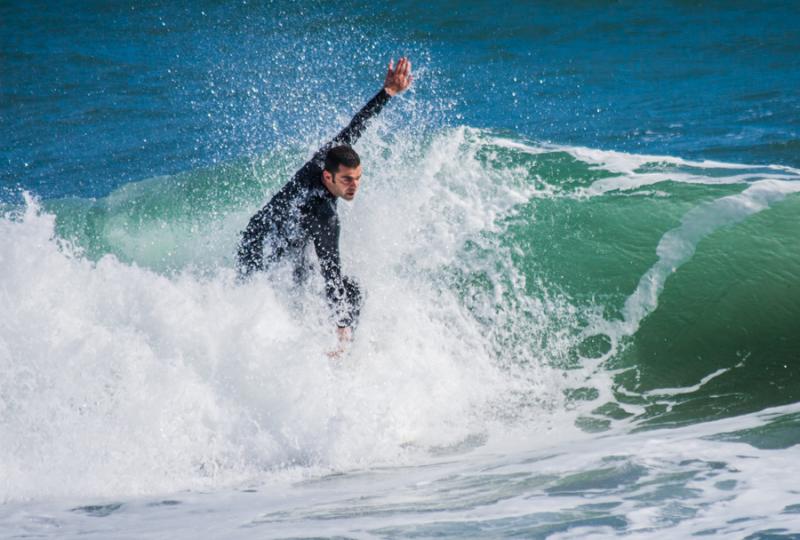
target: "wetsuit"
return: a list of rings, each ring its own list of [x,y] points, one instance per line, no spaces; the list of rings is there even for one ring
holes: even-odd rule
[[[243,278],[258,270],[264,270],[280,260],[288,260],[293,264],[296,281],[302,283],[307,278],[309,266],[305,256],[307,246],[313,243],[324,279],[327,299],[333,311],[335,324],[340,327],[353,327],[357,322],[363,298],[356,282],[341,273],[339,249],[340,225],[337,210],[337,200],[322,183],[324,161],[328,150],[336,146],[354,144],[364,131],[368,120],[380,112],[391,96],[384,90],[380,90],[355,116],[350,123],[331,141],[318,150],[314,155],[249,222],[242,234],[237,256],[239,275]]]

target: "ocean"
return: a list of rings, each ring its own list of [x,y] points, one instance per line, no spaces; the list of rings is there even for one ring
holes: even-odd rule
[[[0,13],[0,538],[230,539],[305,538],[667,538],[800,539],[800,12],[799,2],[602,1],[528,2],[272,2],[203,0],[195,2],[2,2]],[[355,147],[365,167],[362,188],[354,203],[340,202],[342,265],[367,291],[361,322],[349,352],[337,360],[326,355],[336,344],[319,277],[300,290],[280,268],[242,285],[235,280],[234,257],[240,232],[254,212],[380,88],[389,58],[411,57],[415,80],[410,90],[392,100]]]

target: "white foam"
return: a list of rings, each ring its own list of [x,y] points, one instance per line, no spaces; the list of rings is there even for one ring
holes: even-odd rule
[[[769,179],[782,180],[788,178],[796,180],[800,179],[781,174],[745,173],[719,177],[695,174],[689,174],[678,172],[659,172],[657,173],[628,173],[623,176],[606,178],[593,182],[591,186],[577,190],[577,195],[590,196],[598,196],[613,191],[630,191],[664,182],[675,182],[689,184],[722,185],[729,184],[740,184]]]
[[[800,169],[775,164],[765,165],[757,165],[707,160],[693,161],[674,156],[662,155],[635,154],[610,150],[605,150],[576,146],[569,146],[544,143],[531,144],[500,137],[492,137],[492,143],[501,146],[517,149],[532,155],[556,152],[565,152],[579,160],[604,170],[625,175],[630,175],[634,174],[645,165],[668,165],[706,169],[752,169],[782,171],[794,176],[800,175]]]
[[[715,537],[740,538],[770,530],[790,534],[800,532],[800,515],[783,510],[797,501],[796,480],[790,473],[799,455],[797,446],[780,449],[760,449],[743,442],[726,440],[725,433],[768,426],[771,421],[800,413],[797,403],[742,416],[677,428],[630,433],[621,431],[575,440],[554,439],[531,449],[529,441],[508,441],[471,454],[431,460],[423,466],[364,470],[297,483],[278,478],[250,485],[251,492],[226,490],[216,493],[181,493],[169,498],[175,503],[167,505],[148,499],[93,501],[97,504],[124,503],[121,508],[100,520],[75,501],[19,505],[7,503],[0,511],[0,524],[12,534],[79,538],[90,532],[101,535],[160,539],[167,529],[175,539],[209,536],[237,539],[333,536],[371,538],[408,534],[459,538],[491,531],[491,536],[524,536],[552,528],[553,538],[605,538],[617,535],[635,538],[684,538],[711,534]],[[613,518],[614,527],[600,520],[604,517]]]
[[[470,434],[470,416],[487,399],[500,375],[493,368],[477,334],[470,337],[468,321],[453,329],[426,306],[421,293],[383,287],[366,316],[346,371],[332,370],[325,352],[333,347],[332,329],[323,324],[323,306],[309,297],[301,313],[264,278],[241,288],[233,285],[231,271],[206,281],[186,274],[170,279],[107,256],[94,264],[59,249],[53,240],[53,216],[37,214],[32,204],[21,221],[0,220],[3,261],[2,404],[0,456],[4,499],[79,493],[90,494],[146,493],[202,485],[223,485],[284,464],[346,468],[361,463],[390,461],[401,457],[403,443],[444,444]]]
[[[354,209],[342,204],[344,267],[360,279],[369,296],[355,343],[343,366],[333,367],[326,354],[336,343],[319,290],[295,294],[279,274],[263,276],[244,286],[235,285],[231,268],[196,276],[190,269],[168,276],[106,256],[93,263],[55,236],[55,219],[30,200],[23,214],[0,219],[0,257],[2,261],[0,322],[0,500],[65,496],[118,496],[226,486],[289,468],[306,475],[314,471],[403,463],[432,447],[448,447],[474,436],[485,437],[504,414],[521,414],[561,398],[559,378],[528,349],[525,370],[508,369],[516,350],[499,358],[493,335],[439,278],[448,266],[484,263],[457,259],[465,241],[497,228],[495,223],[528,197],[530,188],[517,182],[512,171],[487,172],[475,157],[478,147],[463,130],[436,139],[418,164],[394,168],[378,140],[362,153],[368,170],[388,171],[366,188]],[[499,282],[485,309],[491,313],[504,285]]]

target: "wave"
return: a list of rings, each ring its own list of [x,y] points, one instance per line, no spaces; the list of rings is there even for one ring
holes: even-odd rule
[[[798,342],[790,327],[798,314],[796,226],[800,173],[788,167],[742,165],[542,145],[483,130],[454,127],[422,140],[365,138],[360,149],[367,175],[358,202],[342,206],[344,267],[368,289],[368,302],[358,336],[346,361],[332,364],[325,354],[335,342],[316,281],[309,291],[295,291],[280,271],[237,287],[231,266],[239,229],[304,158],[285,152],[126,185],[102,199],[29,200],[0,219],[3,305],[0,353],[0,460],[8,474],[2,498],[158,492],[225,484],[266,474],[305,475],[314,471],[402,463],[427,455],[461,451],[520,430],[570,438],[620,424],[702,419],[794,401],[796,368],[779,369]],[[769,392],[750,383],[754,371],[766,366]],[[762,321],[749,320],[742,311],[761,310]],[[730,400],[714,400],[723,381]]]

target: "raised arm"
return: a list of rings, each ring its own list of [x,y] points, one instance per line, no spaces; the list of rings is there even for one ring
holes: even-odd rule
[[[353,145],[363,133],[369,120],[380,112],[391,97],[407,89],[413,80],[411,73],[411,61],[404,57],[398,61],[396,69],[392,60],[390,60],[383,87],[353,118],[349,124],[333,139],[317,151],[314,156],[313,161],[321,162],[330,148],[340,145]]]

